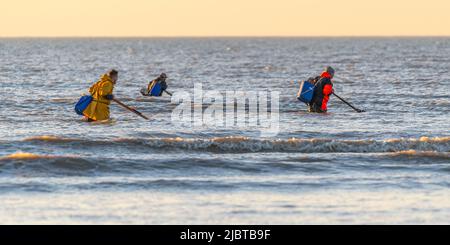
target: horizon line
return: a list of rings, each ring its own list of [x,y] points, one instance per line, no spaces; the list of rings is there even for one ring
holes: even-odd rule
[[[181,38],[193,38],[191,39],[200,38],[450,38],[450,35],[359,35],[311,35],[278,35],[274,36],[268,35],[251,35],[247,36],[243,35],[222,35],[224,36],[216,35],[218,36],[212,35],[211,36],[205,35],[194,35],[190,36],[186,35],[174,36],[113,36],[76,36],[78,35],[70,36],[1,36],[0,34],[0,39],[24,39],[28,38],[33,39],[48,39],[52,38],[56,39],[75,38],[85,39],[94,38],[102,39],[111,38],[124,39],[128,38],[133,39],[155,39],[162,38],[160,39]]]

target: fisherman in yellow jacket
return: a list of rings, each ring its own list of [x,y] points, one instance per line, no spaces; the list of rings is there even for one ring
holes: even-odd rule
[[[108,120],[110,117],[109,105],[114,98],[113,92],[114,86],[118,79],[118,71],[112,70],[102,76],[100,80],[91,87],[89,91],[93,98],[92,102],[90,104],[83,112],[88,121],[99,121]]]

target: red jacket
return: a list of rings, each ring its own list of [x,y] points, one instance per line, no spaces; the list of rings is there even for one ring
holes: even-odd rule
[[[323,87],[323,92],[322,90],[323,96],[323,98],[321,108],[323,111],[327,111],[327,104],[329,100],[330,95],[333,93],[333,85],[331,82],[332,76],[327,72],[323,72],[321,76],[321,78],[326,78],[330,80],[330,83],[325,84]]]

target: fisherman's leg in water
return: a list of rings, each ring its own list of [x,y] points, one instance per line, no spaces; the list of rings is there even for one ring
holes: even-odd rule
[[[311,113],[326,113],[327,111],[322,110],[320,106],[316,104],[310,104],[309,106],[309,110],[307,110]]]
[[[82,120],[82,121],[87,122],[94,122],[97,120],[94,120],[85,116],[84,116]]]

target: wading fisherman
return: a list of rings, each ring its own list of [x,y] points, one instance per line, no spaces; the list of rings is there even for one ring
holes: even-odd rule
[[[327,104],[329,100],[330,95],[334,92],[332,80],[335,74],[335,70],[331,67],[327,67],[320,77],[313,79],[317,81],[315,81],[315,88],[313,98],[309,106],[309,112],[322,113],[327,112]]]
[[[89,121],[99,121],[108,120],[110,117],[110,113],[109,106],[111,102],[114,98],[113,92],[114,86],[118,80],[118,71],[114,70],[110,70],[110,71],[102,76],[99,81],[92,86],[89,91],[92,97],[92,101],[89,105],[83,112],[85,118]]]
[[[168,88],[167,82],[166,81],[168,77],[167,76],[165,73],[162,73],[161,75],[152,81],[148,84],[147,88],[143,88],[141,91],[141,94],[145,96],[153,96],[158,97],[162,96],[163,92]]]

